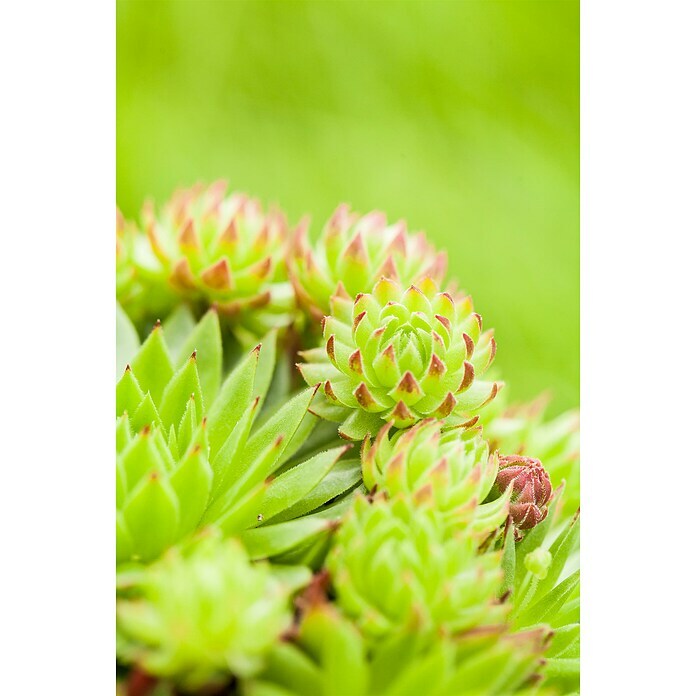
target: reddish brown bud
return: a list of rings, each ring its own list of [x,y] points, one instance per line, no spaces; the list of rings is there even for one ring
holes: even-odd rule
[[[552,491],[551,481],[541,462],[537,459],[516,455],[500,457],[500,467],[496,480],[496,485],[501,494],[511,485],[512,489],[510,501],[510,514],[516,527],[520,529],[530,529],[545,519],[548,512],[547,504],[550,498]]]

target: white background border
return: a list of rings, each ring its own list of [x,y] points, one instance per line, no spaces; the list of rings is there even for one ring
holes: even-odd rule
[[[614,2],[583,0],[581,14],[581,403],[583,532],[582,537],[582,694],[696,694],[696,600],[694,596],[694,516],[695,422],[694,337],[694,271],[696,134],[694,4],[685,2]]]
[[[113,413],[114,309],[115,87],[115,7],[111,1],[31,2],[3,3],[0,15],[0,167],[3,193],[0,220],[0,359],[4,408],[1,412],[0,491],[0,692],[7,695],[56,694],[95,696],[114,693],[114,560]]]
[[[583,694],[693,694],[696,615],[694,593],[694,356],[694,199],[696,194],[695,13],[692,3],[584,0],[582,7],[582,220],[582,272]],[[3,310],[0,358],[3,368],[2,451],[0,457],[2,688],[4,693],[65,693],[70,695],[113,693],[113,491],[112,474],[113,252],[115,93],[115,16],[112,2],[12,3],[0,16],[0,165],[3,179],[0,296]]]

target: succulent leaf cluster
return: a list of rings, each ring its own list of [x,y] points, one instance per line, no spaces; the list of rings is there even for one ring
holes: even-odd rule
[[[293,236],[291,253],[289,259],[289,272],[299,303],[317,322],[330,312],[330,298],[338,291],[351,297],[370,291],[381,278],[387,278],[406,285],[428,278],[437,283],[444,281],[447,268],[447,259],[444,252],[436,252],[423,233],[410,234],[403,220],[389,226],[385,214],[377,210],[360,217],[344,204],[338,207],[325,225],[316,244],[309,243],[307,223],[299,225]]]
[[[510,407],[491,369],[497,344],[468,297],[445,283],[446,257],[402,222],[390,224],[381,212],[361,216],[340,205],[314,243],[303,221],[292,234],[281,211],[265,212],[257,201],[217,183],[178,191],[160,210],[147,203],[137,223],[117,216],[117,375],[116,398],[117,654],[121,694],[147,696],[241,692],[247,696],[320,696],[569,694],[579,691],[579,544],[577,414],[543,420],[543,401]]]
[[[193,307],[202,308],[215,304],[221,315],[259,332],[290,323],[292,319],[293,296],[285,269],[288,228],[285,216],[278,210],[265,212],[258,201],[241,193],[226,195],[227,183],[220,181],[207,186],[200,185],[180,190],[157,212],[151,203],[143,206],[140,225],[117,216],[117,296],[126,311],[135,321],[158,314],[165,314],[184,300]]]
[[[173,549],[147,569],[124,577],[121,584],[127,592],[117,605],[117,625],[122,658],[140,665],[151,673],[177,682],[189,690],[227,681],[231,672],[244,677],[250,677],[262,668],[264,655],[291,625],[292,615],[290,598],[293,586],[305,584],[310,574],[308,569],[297,568],[290,584],[288,574],[278,578],[267,564],[251,563],[240,541],[208,533],[193,543]]]
[[[498,473],[498,453],[490,454],[488,445],[477,428],[456,428],[443,432],[441,421],[425,420],[405,431],[397,431],[389,438],[391,423],[385,424],[372,445],[368,439],[364,440],[362,453],[363,481],[366,489],[383,492],[390,498],[402,496],[418,506],[432,508],[442,515],[443,524],[459,526],[467,525],[470,533],[487,535],[502,524],[508,513],[508,497],[503,489],[490,503],[482,504],[491,492]]]
[[[503,623],[507,608],[498,601],[498,590],[503,579],[498,552],[479,554],[479,539],[464,528],[452,531],[442,524],[434,511],[410,505],[404,497],[398,497],[392,501],[377,499],[371,503],[365,497],[356,500],[351,514],[345,518],[327,562],[336,590],[338,604],[366,635],[377,638],[404,630],[422,632],[443,631],[456,634],[480,625],[494,625]]]
[[[500,387],[498,383],[481,379],[494,357],[497,347],[491,331],[482,331],[481,317],[474,312],[470,297],[459,298],[439,289],[431,279],[405,287],[390,279],[381,279],[370,292],[353,297],[340,294],[331,298],[331,314],[324,319],[323,331],[324,345],[301,353],[305,362],[298,366],[307,384],[320,384],[328,407],[323,413],[328,417],[342,419],[341,434],[350,439],[362,439],[366,433],[375,434],[385,422],[392,422],[396,428],[407,428],[426,418],[435,418],[449,424],[462,424],[496,395]]]

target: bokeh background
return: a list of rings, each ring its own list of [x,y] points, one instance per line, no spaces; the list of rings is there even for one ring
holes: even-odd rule
[[[384,209],[391,220],[405,217],[411,229],[425,229],[435,243],[449,250],[451,271],[472,294],[486,326],[495,326],[499,349],[496,361],[515,398],[526,398],[548,388],[554,393],[553,412],[579,403],[579,4],[571,0],[352,1],[334,2],[163,0],[117,0],[117,201],[125,214],[134,217],[146,195],[161,203],[176,186],[224,177],[235,187],[282,205],[293,221],[311,211],[315,234],[336,205],[345,200],[359,210]]]

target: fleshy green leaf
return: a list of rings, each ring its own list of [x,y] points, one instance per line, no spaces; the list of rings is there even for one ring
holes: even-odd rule
[[[144,394],[139,385],[131,369],[127,367],[117,384],[116,389],[116,412],[117,418],[126,412],[133,415],[144,398]]]
[[[241,538],[251,558],[255,560],[271,557],[288,551],[328,530],[332,527],[332,522],[312,517],[306,517],[280,524],[250,529],[241,534]]]
[[[506,528],[503,548],[502,565],[504,576],[502,591],[503,593],[512,591],[515,584],[516,560],[514,533],[513,525],[509,523]]]
[[[358,484],[361,479],[361,464],[359,459],[341,459],[336,463],[328,474],[309,492],[299,501],[274,517],[272,522],[276,523],[296,518],[306,514],[318,508]]]
[[[237,465],[232,473],[234,482],[252,479],[264,478],[272,473],[279,462],[282,454],[304,418],[314,393],[314,388],[309,388],[294,397],[271,417],[249,440]],[[275,459],[260,466],[258,461],[261,454],[266,451],[270,444],[275,442],[282,438],[279,443]]]
[[[272,481],[265,493],[258,512],[265,519],[269,519],[298,502],[318,485],[321,480],[327,475],[342,454],[346,451],[347,447],[339,447],[319,454],[285,472]]]
[[[178,535],[182,536],[193,530],[199,522],[205,511],[212,483],[212,471],[204,452],[198,446],[194,446],[171,476],[170,483],[180,503],[180,518]]]
[[[204,404],[212,404],[220,388],[222,369],[222,349],[220,325],[217,312],[212,308],[205,315],[198,324],[179,350],[176,365],[182,365],[195,350],[197,357],[197,365]]]
[[[178,431],[177,436],[171,437],[174,433],[174,424],[170,425],[170,441],[167,443],[174,457],[177,452],[176,458],[178,459],[178,454],[185,451],[189,446],[192,440],[193,436],[199,425],[195,398],[189,398],[186,408],[178,427]]]
[[[124,520],[134,539],[134,554],[143,561],[152,560],[174,541],[179,524],[179,505],[175,494],[168,482],[155,471],[141,481],[123,510]]]
[[[570,554],[575,551],[579,538],[580,525],[579,522],[579,510],[549,549],[552,556],[552,562],[546,577],[542,580],[539,583],[535,597],[541,597],[553,588],[556,582],[561,575],[565,567]]]
[[[384,421],[377,415],[362,410],[358,410],[352,412],[339,428],[339,434],[346,439],[360,441],[368,434],[375,435],[384,424]]]
[[[234,479],[234,468],[240,456],[241,451],[245,445],[258,407],[258,400],[254,400],[249,405],[220,449],[213,460],[212,465],[214,475],[213,498],[217,498],[228,489]]]
[[[272,381],[276,360],[277,330],[272,330],[261,340],[258,364],[255,376],[253,396],[260,396],[260,406],[262,407]]]
[[[251,401],[252,397],[255,375],[259,361],[259,351],[254,348],[248,355],[226,379],[215,402],[211,404],[207,415],[208,433],[210,445],[210,455],[213,459],[220,448],[227,439]]]
[[[119,461],[124,476],[126,488],[131,491],[148,472],[156,471],[162,473],[166,472],[166,465],[155,442],[153,433],[147,432],[138,435],[121,454]]]
[[[258,456],[253,465],[246,473],[244,477],[235,481],[233,485],[219,494],[211,504],[206,513],[206,519],[212,521],[219,519],[224,513],[235,508],[240,500],[245,499],[248,494],[258,489],[260,485],[268,485],[264,480],[270,467],[277,458],[282,446],[282,438],[278,437],[275,441],[269,443],[266,449]],[[256,508],[249,514],[248,523],[244,521],[242,528],[249,527],[260,514]],[[229,468],[232,474],[236,471],[237,461],[232,461]]]
[[[578,569],[535,604],[521,614],[516,622],[518,626],[523,627],[551,621],[579,584],[580,572]]]
[[[119,510],[116,517],[116,553],[117,561],[127,559],[131,557],[133,553],[133,541],[121,512]]]
[[[131,362],[131,366],[143,392],[149,391],[155,404],[159,404],[164,390],[174,374],[174,370],[164,338],[161,326],[157,324]]]
[[[284,684],[291,690],[287,693],[297,694],[318,695],[322,694],[321,673],[320,669],[305,653],[291,643],[278,642],[269,654],[266,672],[267,675]],[[260,696],[266,692],[257,692],[258,682],[255,682],[250,693],[256,696]]]
[[[302,640],[310,643],[314,650],[321,655],[323,694],[367,694],[369,677],[364,644],[360,634],[350,622],[342,620],[329,608],[321,608],[307,614],[302,627]]]
[[[130,419],[131,428],[133,432],[137,432],[147,426],[156,427],[162,424],[161,420],[150,393],[148,392],[143,399],[135,411]]]
[[[178,427],[186,410],[189,401],[192,395],[195,401],[197,415],[203,413],[203,403],[200,383],[198,374],[196,357],[192,355],[188,360],[176,373],[167,385],[163,393],[159,410],[163,425],[168,429],[172,425]]]

